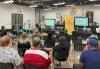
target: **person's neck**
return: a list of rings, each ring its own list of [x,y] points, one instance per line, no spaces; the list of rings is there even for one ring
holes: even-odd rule
[[[36,47],[32,47],[29,49],[38,50],[40,49]]]
[[[90,50],[97,50],[97,48],[91,47]]]
[[[8,45],[2,46],[4,48],[11,48],[12,47],[9,43]]]
[[[30,47],[33,48],[40,49],[38,47]]]

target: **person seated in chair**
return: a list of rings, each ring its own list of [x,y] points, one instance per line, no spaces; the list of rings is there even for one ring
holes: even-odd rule
[[[41,43],[41,39],[40,38],[36,36],[37,37],[33,37],[32,40],[32,42],[33,46],[28,50],[25,52],[24,57],[24,64],[28,64],[39,67],[44,67],[44,69],[47,69],[51,63],[51,60],[48,54],[45,52],[39,49],[39,47]]]
[[[14,48],[13,50],[11,43],[10,44],[10,39],[9,35],[8,35],[3,32],[0,32],[3,34],[0,34],[0,63],[6,63],[4,64],[9,63],[10,63],[16,66],[19,66],[21,63],[21,59],[18,53]],[[1,66],[0,68],[1,69]],[[8,66],[8,68],[9,68],[9,67]]]
[[[55,45],[55,41],[53,37],[53,33],[50,31],[49,30],[48,35],[45,41],[44,42],[45,47],[50,48],[54,47]]]
[[[54,50],[53,51],[53,55],[55,58],[56,59],[59,61],[66,61],[67,57],[68,59],[69,51],[69,47],[67,43],[65,38],[62,36],[59,38],[59,44],[56,46],[52,48],[45,48],[45,50],[50,51]]]
[[[57,60],[62,61],[66,61],[67,57],[68,59],[69,51],[69,47],[68,43],[67,43],[65,38],[61,37],[59,39],[59,44],[53,48],[54,54],[54,56]]]
[[[25,51],[31,47],[30,41],[26,32],[23,32],[20,36],[19,40],[18,41],[18,45],[17,46],[19,55],[22,57],[24,56]]]
[[[78,61],[80,61],[80,65],[81,69],[100,69],[100,50],[98,50],[98,40],[93,38],[89,39],[87,42],[88,50],[84,51],[83,50],[80,56],[80,60]]]

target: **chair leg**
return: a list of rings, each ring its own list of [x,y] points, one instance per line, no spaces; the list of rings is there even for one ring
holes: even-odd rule
[[[61,61],[59,61],[59,66],[61,66]]]

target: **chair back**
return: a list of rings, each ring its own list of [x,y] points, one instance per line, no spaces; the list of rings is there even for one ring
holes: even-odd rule
[[[55,46],[55,40],[53,39],[46,39],[44,42],[44,46],[48,48],[51,48]]]
[[[73,64],[73,69],[81,69],[80,65],[78,64]]]
[[[62,47],[61,46],[58,50],[53,52],[54,54],[55,59],[57,59],[59,61],[66,61],[66,60],[68,57],[69,52],[67,48]]]
[[[24,64],[24,69],[43,69],[45,68],[41,66],[41,67],[30,65],[32,64]]]
[[[0,63],[0,69],[14,69],[14,65],[11,63]]]

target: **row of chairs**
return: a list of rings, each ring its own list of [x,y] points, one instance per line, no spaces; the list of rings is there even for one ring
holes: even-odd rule
[[[44,67],[39,67],[28,64],[24,64],[17,68],[18,69],[18,68],[23,69],[44,69]],[[14,65],[11,63],[0,63],[0,69],[14,69]]]
[[[14,69],[14,65],[11,63],[0,63],[0,69]],[[28,64],[21,65],[24,66],[20,69],[44,69],[44,67],[39,67]],[[73,69],[80,69],[80,68],[79,64],[73,64]]]

